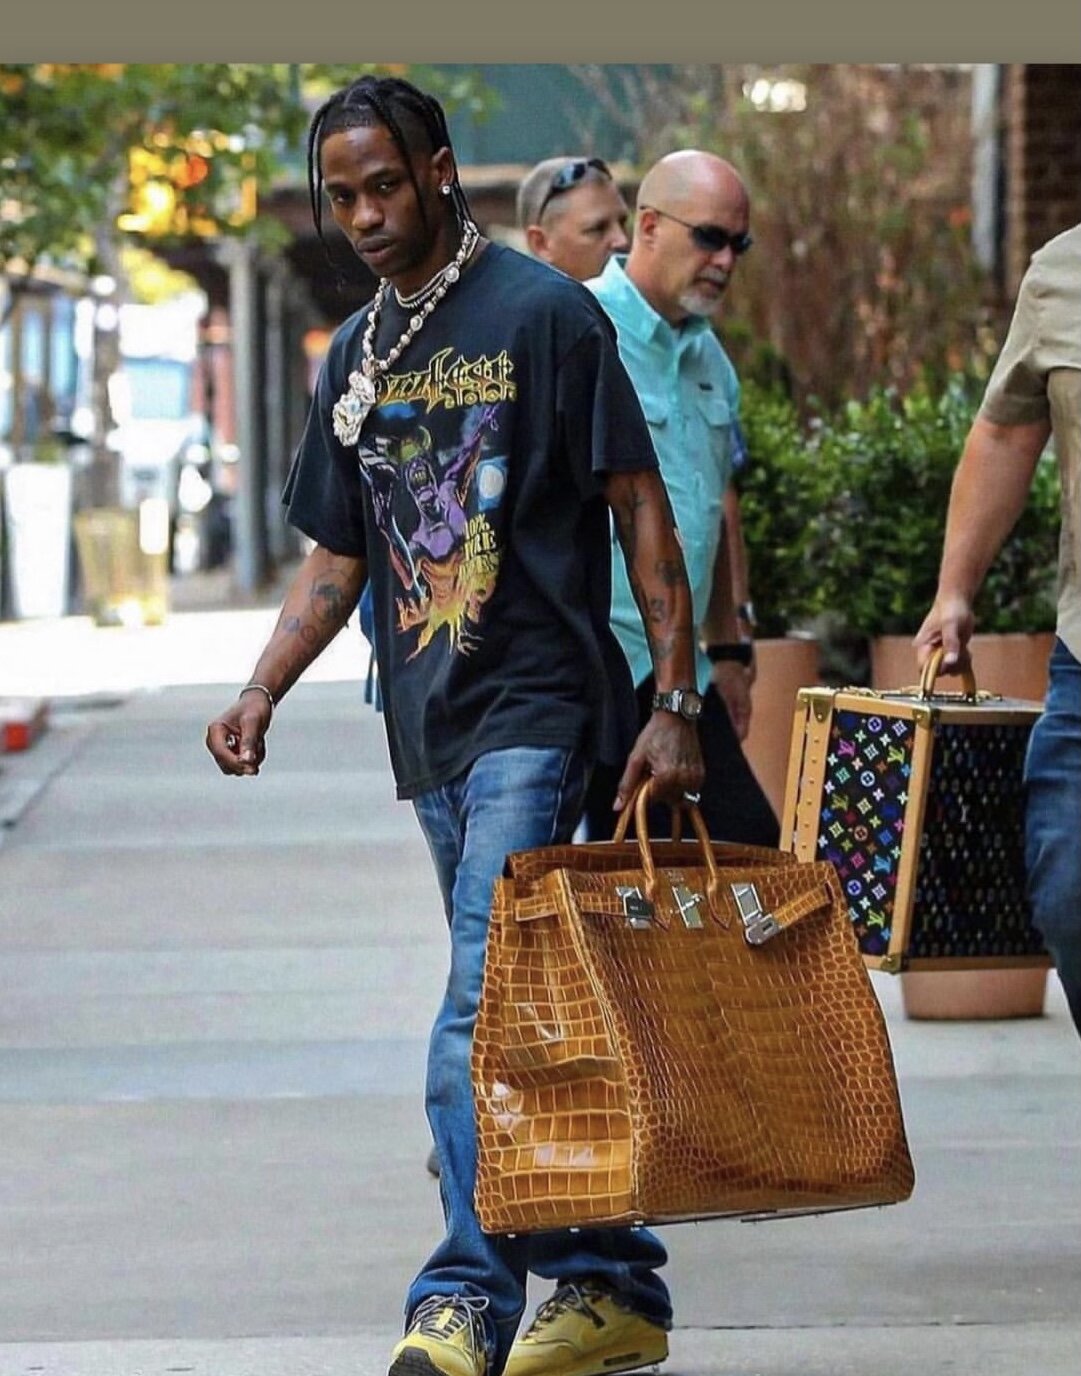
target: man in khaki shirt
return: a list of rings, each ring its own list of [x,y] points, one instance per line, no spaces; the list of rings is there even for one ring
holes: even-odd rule
[[[1062,503],[1057,624],[1046,706],[1033,731],[1026,763],[1026,859],[1034,919],[1057,966],[1075,1023],[1081,1032],[1081,849],[1076,840],[1081,813],[1081,269],[1081,228],[1080,224],[1053,239],[1035,254],[1021,285],[1010,330],[965,445],[953,482],[937,596],[915,640],[921,665],[939,643],[944,649],[943,668],[948,670],[966,665],[974,625],[972,604],[987,571],[1025,505],[1037,462],[1052,433],[1061,473]]]

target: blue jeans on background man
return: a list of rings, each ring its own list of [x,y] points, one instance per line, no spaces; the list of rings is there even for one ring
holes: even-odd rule
[[[1026,804],[1026,862],[1034,922],[1054,960],[1075,1024],[1081,1033],[1081,849],[1078,834],[1081,811],[1081,665],[1057,638],[1050,660],[1049,688],[1045,708],[1032,731],[1025,766]]]
[[[472,1037],[481,988],[493,884],[511,851],[569,842],[580,817],[589,772],[578,753],[556,748],[520,747],[487,752],[459,777],[414,799],[414,807],[434,861],[450,928],[451,962],[446,993],[430,1039],[426,1096],[427,1114],[442,1166],[439,1181],[447,1232],[414,1281],[406,1301],[406,1318],[428,1297],[454,1295],[489,1299],[484,1316],[494,1374],[502,1371],[524,1309],[527,1272],[558,1282],[595,1278],[646,1318],[669,1328],[672,1313],[667,1288],[655,1270],[668,1259],[660,1240],[645,1229],[587,1229],[505,1237],[482,1233],[475,1213],[476,1133],[470,1063]]]

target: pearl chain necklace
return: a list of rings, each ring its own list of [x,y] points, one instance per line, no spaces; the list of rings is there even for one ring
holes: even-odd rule
[[[419,332],[428,317],[461,275],[461,270],[479,241],[479,231],[473,222],[467,221],[459,248],[454,258],[442,268],[417,293],[404,297],[395,291],[399,304],[406,308],[419,306],[405,330],[383,360],[374,354],[374,339],[380,315],[390,288],[388,279],[380,279],[362,341],[362,367],[349,375],[348,387],[333,408],[332,417],[335,436],[345,445],[355,445],[366,418],[378,400],[380,380]]]

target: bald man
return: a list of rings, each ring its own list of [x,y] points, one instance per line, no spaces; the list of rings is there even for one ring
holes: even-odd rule
[[[606,163],[598,158],[559,156],[540,161],[520,183],[517,199],[517,219],[531,254],[582,282],[600,273],[612,252],[625,253],[629,247],[627,232],[629,208]]]
[[[730,163],[708,152],[685,149],[662,158],[645,174],[638,192],[633,242],[628,255],[613,254],[598,277],[588,282],[616,326],[620,355],[634,382],[648,422],[683,542],[699,639],[698,684],[705,689],[699,732],[707,773],[700,808],[713,839],[777,846],[780,828],[772,808],[746,760],[740,743],[749,727],[753,648],[749,634],[750,607],[738,607],[733,596],[730,550],[742,555],[742,540],[724,525],[739,516],[730,478],[741,447],[738,424],[740,391],[735,371],[712,327],[740,257],[750,246],[750,200],[742,178]],[[629,660],[638,691],[640,716],[645,719],[656,706],[649,654],[634,596],[620,560],[613,558],[613,626]],[[598,770],[586,806],[591,839],[611,835],[616,778]],[[651,827],[667,828],[662,813],[651,819]]]

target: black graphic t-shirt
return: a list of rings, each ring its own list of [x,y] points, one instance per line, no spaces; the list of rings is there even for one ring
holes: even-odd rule
[[[629,669],[609,626],[611,533],[601,482],[608,472],[656,469],[656,454],[636,395],[617,353],[614,329],[590,292],[571,279],[509,248],[491,244],[446,295],[382,381],[379,400],[350,445],[336,437],[332,412],[359,366],[368,307],[348,319],[334,335],[284,494],[289,522],[334,553],[367,557],[390,754],[399,796],[406,799],[449,781],[487,750],[526,745],[583,748],[590,757],[621,764],[635,736],[635,707]],[[408,324],[391,291],[378,327],[374,354],[384,358]]]

